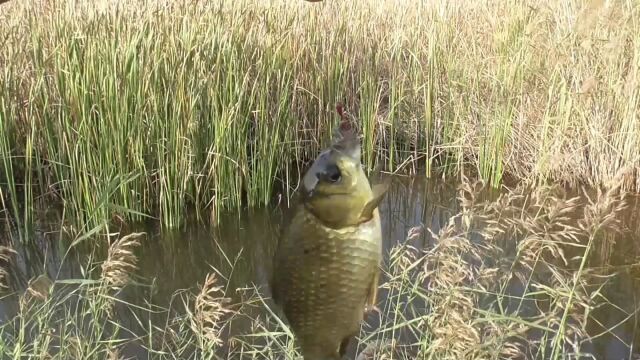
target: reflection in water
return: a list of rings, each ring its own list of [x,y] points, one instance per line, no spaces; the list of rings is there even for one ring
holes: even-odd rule
[[[143,224],[132,230],[145,232],[149,235],[137,252],[139,270],[137,274],[143,283],[153,285],[129,287],[124,295],[125,300],[132,303],[150,301],[161,306],[167,306],[178,289],[193,289],[202,284],[208,272],[216,271],[228,281],[227,296],[234,296],[234,289],[257,286],[269,295],[267,284],[272,266],[271,261],[276,247],[279,230],[291,210],[283,207],[269,210],[248,210],[242,214],[222,214],[218,226],[193,225],[179,230],[161,230],[153,223]],[[594,267],[609,266],[621,270],[604,288],[603,295],[619,307],[594,308],[593,312],[598,320],[589,324],[591,335],[602,334],[591,341],[589,350],[602,359],[628,359],[640,343],[640,326],[637,315],[640,293],[640,276],[638,268],[628,267],[640,258],[637,235],[640,231],[639,207],[635,198],[623,220],[627,230],[624,235],[606,234],[608,246],[598,249],[599,264],[590,264]],[[424,225],[436,233],[459,210],[455,185],[417,178],[397,178],[380,209],[383,221],[383,253],[387,255],[392,246],[404,241],[408,230],[418,225]],[[70,252],[63,263],[64,250],[56,234],[42,237],[36,247],[39,251],[32,249],[20,249],[19,261],[14,270],[14,284],[24,287],[27,280],[45,271],[53,278],[81,278],[80,265],[84,252]],[[427,231],[412,241],[412,245],[421,248],[430,248],[433,240]],[[4,317],[15,310],[15,303],[0,300],[0,316]],[[515,288],[513,292],[518,293],[524,290]]]

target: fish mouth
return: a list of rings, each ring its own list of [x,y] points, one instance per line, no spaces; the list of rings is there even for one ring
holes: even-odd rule
[[[305,205],[305,207],[312,208],[311,202],[315,199],[321,198],[326,199],[333,199],[343,197],[351,196],[353,194],[350,192],[335,192],[330,193],[313,190],[307,192],[303,192],[302,199]]]
[[[354,192],[348,190],[338,191],[326,191],[318,190],[318,184],[320,183],[319,178],[315,177],[306,183],[303,183],[301,192],[304,199],[310,199],[317,196],[327,196],[325,197],[334,196],[348,196]]]

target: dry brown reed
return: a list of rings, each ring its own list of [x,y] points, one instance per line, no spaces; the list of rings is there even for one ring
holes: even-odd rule
[[[225,305],[229,300],[221,291],[224,287],[218,284],[218,280],[215,273],[208,273],[199,293],[196,297],[194,307],[193,316],[190,316],[191,328],[198,338],[205,341],[211,346],[220,346],[223,342],[221,335],[224,317],[231,312]]]
[[[614,181],[606,190],[596,189],[597,194],[571,197],[559,186],[533,186],[525,183],[492,200],[481,199],[481,192],[486,186],[483,182],[470,183],[465,179],[460,186],[458,199],[462,209],[437,234],[428,229],[435,244],[433,248],[420,250],[404,243],[391,251],[388,279],[382,286],[389,290],[392,306],[387,306],[384,316],[389,322],[378,331],[378,337],[386,337],[392,326],[400,334],[397,309],[404,307],[404,331],[419,338],[418,345],[410,345],[414,358],[427,359],[565,358],[577,354],[588,337],[586,327],[590,311],[599,306],[605,306],[607,300],[598,295],[605,277],[592,274],[587,265],[596,242],[602,241],[603,230],[614,230],[618,227],[620,215],[625,208],[625,194],[621,185],[623,181]],[[398,349],[387,349],[386,355],[398,354]],[[416,237],[416,229],[411,229],[407,238]],[[426,303],[426,309],[414,304]]]
[[[140,245],[140,240],[146,233],[131,233],[116,240],[109,248],[107,258],[101,265],[102,273],[101,278],[108,287],[116,289],[120,289],[129,282],[131,273],[136,270],[137,259],[133,252],[135,248]]]

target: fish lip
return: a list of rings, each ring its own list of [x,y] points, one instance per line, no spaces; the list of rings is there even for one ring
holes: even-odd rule
[[[317,196],[322,196],[327,199],[330,199],[337,196],[347,196],[351,193],[347,192],[331,193],[326,193],[320,192],[313,190],[307,192],[303,192],[301,201],[304,208],[310,211],[317,217],[312,202]]]

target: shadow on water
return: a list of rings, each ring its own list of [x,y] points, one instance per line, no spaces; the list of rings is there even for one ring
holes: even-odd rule
[[[162,230],[153,222],[137,225],[131,230],[146,232],[147,236],[137,252],[139,268],[134,277],[147,285],[128,287],[122,297],[131,304],[149,302],[165,307],[175,300],[174,294],[181,289],[196,291],[208,273],[216,271],[228,281],[227,296],[236,297],[234,289],[255,285],[269,294],[268,281],[272,267],[271,260],[275,251],[281,226],[291,211],[283,205],[274,209],[248,210],[241,214],[222,214],[218,226],[191,225],[179,230]],[[634,271],[630,264],[636,264],[640,256],[640,212],[637,197],[625,214],[624,224],[627,228],[624,236],[610,235],[607,245],[599,249],[597,258],[619,273],[606,285],[604,293],[615,306],[594,309],[596,321],[590,324],[590,335],[597,335],[588,345],[597,358],[608,359],[627,359],[632,348],[635,352],[640,344],[640,324],[637,316],[629,316],[638,312],[640,281],[637,266]],[[384,255],[388,255],[392,247],[405,240],[408,230],[420,224],[437,233],[459,209],[455,184],[417,178],[396,178],[380,210],[383,220]],[[27,280],[45,272],[53,279],[83,278],[83,265],[87,260],[89,252],[71,251],[65,256],[64,241],[57,241],[59,233],[41,233],[33,247],[17,249],[19,254],[12,270],[12,284],[18,288],[25,288]],[[5,321],[17,308],[16,298],[8,297],[0,302],[0,320]],[[412,245],[421,248],[430,248],[434,241],[427,231],[412,241]],[[106,249],[90,252],[104,256]],[[143,357],[139,349],[132,349],[132,353]],[[384,302],[385,291],[381,290],[380,301]],[[129,318],[132,329],[137,322]]]

